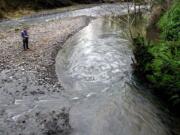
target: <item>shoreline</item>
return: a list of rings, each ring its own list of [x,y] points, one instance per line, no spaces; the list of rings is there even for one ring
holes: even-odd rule
[[[55,58],[60,48],[62,48],[65,41],[70,37],[83,28],[88,25],[91,19],[91,18],[83,16],[81,17],[77,17],[60,20],[58,20],[47,22],[34,26],[30,26],[29,29],[30,39],[29,44],[30,50],[26,51],[23,51],[21,43],[20,30],[13,30],[1,31],[0,39],[2,40],[0,42],[1,48],[0,47],[1,52],[0,65],[0,70],[1,74],[5,70],[11,70],[11,67],[16,68],[20,67],[23,68],[22,71],[27,71],[34,70],[33,72],[37,71],[36,74],[36,78],[40,78],[39,84],[42,85],[45,83],[46,83],[54,85],[56,84],[58,80],[57,80],[54,68]],[[59,31],[58,29],[62,29],[63,28],[67,28],[65,29]],[[42,73],[42,75],[37,75],[37,73]],[[42,84],[42,79],[44,79],[44,83]],[[0,75],[0,79],[2,82],[2,78]],[[46,73],[50,72],[50,74]],[[1,88],[3,88],[2,85]]]
[[[63,47],[64,43],[69,38],[77,32],[88,25],[92,19],[92,18],[84,16],[69,18],[68,19],[58,20],[47,22],[42,23],[35,26],[30,26],[28,31],[30,36],[30,50],[24,52],[21,44],[20,29],[17,30],[11,29],[5,31],[1,30],[0,39],[0,52],[1,50],[0,59],[0,97],[0,129],[3,129],[4,131],[0,130],[0,134],[11,134],[13,131],[15,135],[21,133],[21,131],[16,131],[19,125],[19,121],[12,121],[12,112],[8,111],[12,109],[12,106],[16,106],[16,102],[30,97],[33,103],[36,98],[40,98],[44,96],[51,96],[55,95],[58,97],[64,89],[59,82],[55,72],[55,62],[56,56],[59,50]],[[47,118],[54,117],[62,115],[60,120],[63,121],[61,126],[65,123],[65,128],[60,129],[65,134],[69,132],[70,126],[68,122],[68,112],[62,108],[56,116],[47,114]],[[25,117],[23,121],[28,120]],[[47,130],[46,128],[41,130]],[[15,112],[18,110],[14,110]]]
[[[104,2],[97,2],[93,3],[95,2],[89,3],[75,3],[68,5],[60,7],[48,8],[41,8],[36,10],[32,8],[26,8],[19,10],[21,9],[18,9],[14,10],[16,9],[6,12],[8,13],[3,13],[6,15],[4,15],[0,18],[0,22],[7,21],[14,19],[19,19],[40,17],[42,16],[54,14],[67,12],[72,11],[78,10],[86,8],[90,8],[96,6],[108,4],[116,4],[114,3],[119,4],[123,2],[118,0],[113,2],[108,1]]]
[[[90,8],[94,6],[98,5],[100,4],[77,4],[73,5],[64,7],[62,7],[51,9],[41,9],[36,11],[32,9],[30,10],[31,9],[17,11],[14,13],[6,13],[11,15],[7,16],[7,18],[0,18],[0,22],[4,22],[14,20],[12,19],[17,19],[17,20],[21,19],[34,18],[38,18],[38,17],[50,15],[55,14],[63,13],[71,11],[79,10],[81,9]],[[18,12],[23,12],[21,13]],[[19,15],[16,15],[17,14]]]

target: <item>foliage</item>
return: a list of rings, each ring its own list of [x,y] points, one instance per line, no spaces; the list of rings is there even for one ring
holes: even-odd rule
[[[165,14],[161,19],[158,24],[159,28],[162,30],[162,34],[161,34],[163,39],[165,40],[172,41],[172,40],[176,41],[180,39],[180,1],[176,1],[173,5],[171,9],[167,12]]]
[[[180,1],[176,0],[178,1],[174,1],[174,3],[170,9],[163,15],[158,23],[158,27],[159,27],[161,31],[160,36],[161,34],[160,40],[158,41],[147,42],[145,38],[143,37],[138,37],[134,40],[135,46],[136,44],[135,54],[138,64],[137,72],[141,74],[147,81],[151,83],[154,89],[158,90],[161,94],[166,96],[165,97],[166,101],[170,103],[172,107],[176,108],[174,107],[180,106]]]
[[[69,0],[33,0],[29,1],[25,0],[0,0],[1,1],[0,3],[4,3],[3,5],[5,6],[0,5],[5,9],[3,10],[10,9],[26,8],[28,7],[33,8],[50,8],[55,7],[69,5],[73,3]]]
[[[6,9],[13,8],[15,9],[20,8],[30,7],[41,8],[52,8],[61,6],[65,6],[72,5],[74,3],[87,3],[100,2],[103,0],[0,0],[0,8]],[[109,1],[111,0],[106,0]]]
[[[149,64],[149,61],[145,67],[145,70],[150,71],[151,71],[151,74],[147,74],[147,78],[158,88],[160,88],[164,87],[167,89],[173,89],[180,88],[180,52],[177,51],[180,49],[180,42],[174,42],[160,41],[162,42],[155,43],[152,45],[148,47],[148,52],[153,58],[150,62]]]

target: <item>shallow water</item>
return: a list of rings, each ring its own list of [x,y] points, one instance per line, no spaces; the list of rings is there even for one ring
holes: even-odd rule
[[[66,91],[70,96],[73,100],[74,98],[72,107],[70,111],[70,123],[73,129],[72,135],[166,135],[170,134],[167,127],[160,119],[159,115],[166,117],[166,115],[160,110],[156,106],[158,103],[152,95],[141,87],[137,88],[136,83],[132,78],[132,67],[131,67],[133,55],[129,41],[124,36],[122,27],[114,20],[106,18],[100,18],[95,20],[88,26],[74,36],[65,43],[65,47],[61,50],[59,52],[56,59],[56,72]]]
[[[169,118],[159,107],[159,103],[147,90],[142,88],[137,82],[133,80],[131,63],[132,63],[133,54],[130,42],[125,37],[123,31],[125,27],[120,27],[116,21],[111,18],[101,18],[101,16],[116,13],[116,15],[124,15],[127,11],[125,5],[105,4],[105,5],[57,14],[53,14],[36,18],[27,18],[4,22],[0,23],[0,28],[11,27],[15,27],[22,24],[31,24],[58,19],[83,15],[97,17],[99,17],[82,30],[76,34],[66,42],[63,49],[59,51],[56,60],[56,72],[60,81],[65,88],[65,90],[60,96],[54,95],[46,95],[39,97],[25,97],[22,99],[15,99],[9,95],[4,96],[10,99],[0,99],[0,114],[4,113],[2,108],[6,108],[5,117],[0,119],[5,119],[8,125],[6,125],[0,121],[0,135],[6,133],[9,129],[13,129],[12,135],[23,134],[28,135],[32,132],[41,135],[43,130],[51,130],[52,127],[45,128],[43,120],[49,120],[51,126],[53,126],[51,117],[53,112],[61,113],[61,111],[64,107],[69,111],[70,117],[70,122],[72,129],[72,135],[169,135],[170,133],[166,124]],[[25,120],[27,122],[22,124],[20,122]],[[38,113],[42,114],[37,116]]]
[[[115,15],[123,15],[127,13],[127,3],[117,3],[113,4],[106,4],[98,5],[88,8],[82,8],[77,10],[65,12],[59,13],[58,12],[53,14],[54,13],[44,15],[40,15],[33,17],[27,17],[19,18],[11,20],[5,21],[0,22],[0,28],[2,29],[8,27],[13,27],[18,28],[16,27],[23,25],[21,26],[32,25],[38,23],[48,22],[50,21],[57,20],[65,18],[73,17],[84,16],[99,17],[101,16],[114,14]],[[141,6],[142,9],[147,9],[147,6]],[[133,5],[131,4],[130,10],[134,11],[133,10]]]

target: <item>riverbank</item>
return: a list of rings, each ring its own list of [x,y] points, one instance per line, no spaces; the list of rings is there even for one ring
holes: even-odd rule
[[[20,133],[25,132],[25,128],[21,131],[15,130],[22,126],[27,124],[15,121],[9,121],[9,109],[12,105],[16,104],[16,101],[25,98],[31,97],[31,100],[40,96],[51,95],[60,95],[63,90],[63,88],[57,79],[55,72],[55,58],[58,51],[62,46],[65,41],[72,35],[84,27],[89,23],[91,19],[87,17],[83,17],[78,17],[60,20],[55,20],[47,22],[43,22],[32,26],[27,26],[30,36],[30,50],[26,51],[23,51],[21,38],[20,36],[20,32],[23,26],[19,26],[19,27],[15,29],[10,28],[5,30],[0,29],[0,73],[0,96],[0,134],[15,134],[15,135]],[[60,111],[58,115],[61,114],[66,116],[67,114]],[[64,134],[67,132],[60,128],[60,129]],[[68,126],[67,123],[63,126],[66,126],[66,131]],[[41,128],[42,131],[49,130]],[[62,117],[62,119],[67,119],[67,117]],[[62,121],[61,125],[61,126],[64,124]],[[41,122],[41,127],[43,124]],[[27,118],[24,120],[23,121],[27,120]]]
[[[163,10],[156,12],[160,15],[154,14],[157,15],[151,18],[156,18],[154,23],[153,21],[153,27],[157,27],[159,30],[159,37],[157,37],[153,39],[149,39],[142,36],[135,39],[135,46],[136,44],[135,54],[137,61],[137,67],[136,72],[140,78],[146,80],[151,88],[154,89],[154,93],[159,97],[163,99],[163,101],[167,103],[170,109],[174,113],[178,115],[179,115],[180,109],[179,111],[180,103],[180,92],[179,94],[180,86],[180,73],[179,66],[180,68],[179,59],[180,55],[179,52],[180,52],[179,48],[180,42],[179,44],[180,39],[179,32],[180,5],[179,1],[174,0],[170,8],[163,8],[161,7]],[[163,12],[162,11],[165,9],[167,10]],[[148,31],[150,30],[152,29],[148,29]]]
[[[8,1],[1,0],[0,3],[0,19],[7,19],[18,18],[23,16],[32,15],[43,13],[44,14],[48,12],[59,12],[57,13],[63,12],[70,11],[74,10],[78,8],[79,9],[82,7],[88,7],[93,5],[93,4],[112,3],[116,2],[120,2],[123,0],[98,0],[100,1],[90,0],[85,1],[77,0],[73,0],[61,1],[53,0],[49,1],[45,0],[39,0],[33,1],[35,0],[30,1],[18,0],[17,1],[7,0]]]
[[[133,135],[137,134],[170,135],[169,127],[171,119],[166,113],[167,109],[159,107],[159,103],[149,92],[137,87],[133,83],[131,79],[132,71],[131,65],[132,51],[129,47],[129,42],[124,36],[116,22],[107,17],[104,22],[100,17],[75,35],[62,46],[65,40],[80,29],[88,24],[92,20],[87,17],[79,17],[73,18],[72,13],[65,13],[67,17],[71,16],[69,19],[64,17],[60,19],[58,16],[54,16],[43,18],[35,17],[33,21],[29,19],[16,20],[11,22],[3,22],[1,26],[2,51],[1,58],[1,73],[0,114],[0,134],[15,135],[30,135],[34,134],[67,135],[71,132],[71,134],[94,134],[92,135],[100,134],[104,135],[117,134]],[[24,52],[21,44],[20,31],[24,26],[29,27],[30,36],[31,50]],[[60,63],[59,66],[63,66],[64,70],[58,67],[59,71],[68,76],[63,76],[56,71],[57,75],[63,78],[59,79],[62,83],[58,82],[55,74],[54,65],[54,58],[58,58],[56,62],[61,62],[61,57],[64,63]],[[114,4],[112,7],[108,6],[105,9],[113,9],[121,15],[123,9]],[[95,10],[94,14],[99,15],[100,12],[105,11],[101,5],[100,10],[92,9],[86,10],[88,15]],[[63,79],[69,80],[68,86],[74,85],[70,88],[66,88],[65,82],[63,85]],[[68,45],[72,47],[73,51],[67,52]],[[56,57],[56,53],[62,47],[62,48]],[[64,90],[61,84],[67,89]],[[79,15],[76,11],[76,15]]]
[[[19,9],[15,11],[11,11],[4,13],[4,17],[0,17],[2,21],[4,20],[8,20],[15,19],[23,17],[23,18],[32,17],[40,17],[42,16],[54,14],[67,12],[81,9],[93,7],[94,6],[98,4],[73,4],[72,6],[68,6],[62,7],[51,9],[41,9],[37,10],[29,9]]]

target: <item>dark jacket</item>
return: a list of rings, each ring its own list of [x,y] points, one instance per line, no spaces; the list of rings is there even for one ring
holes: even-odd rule
[[[24,39],[29,37],[27,30],[23,30],[21,33],[21,37]]]

